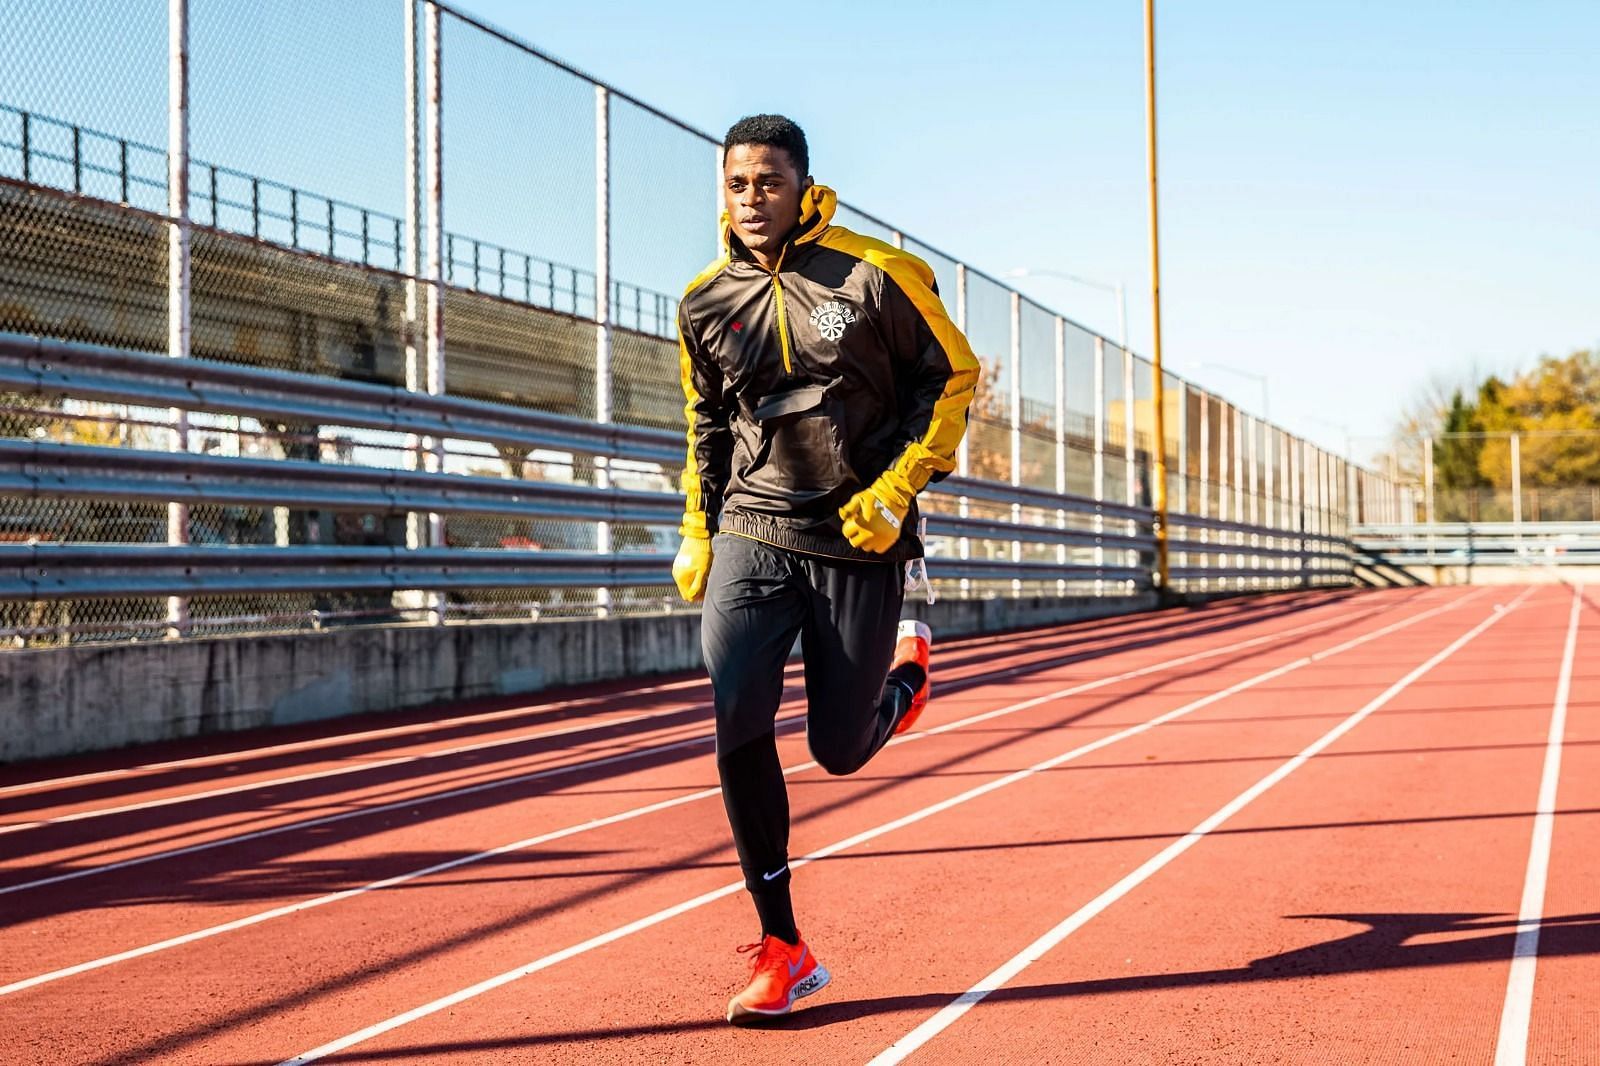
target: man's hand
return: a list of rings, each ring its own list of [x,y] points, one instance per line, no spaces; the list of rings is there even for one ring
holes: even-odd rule
[[[843,521],[842,532],[853,546],[875,553],[885,553],[899,541],[905,516],[909,510],[914,492],[905,477],[892,468],[887,470],[869,487],[854,495],[838,512]]]
[[[699,602],[703,598],[712,561],[712,550],[710,537],[703,531],[685,534],[672,567],[672,576],[682,597],[689,602]]]

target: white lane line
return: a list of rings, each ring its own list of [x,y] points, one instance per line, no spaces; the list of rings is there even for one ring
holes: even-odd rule
[[[0,835],[44,826],[132,812],[384,768],[423,760],[463,754],[554,736],[599,729],[709,709],[710,703],[702,701],[675,708],[480,742],[458,745],[438,750],[226,786],[203,791],[117,805],[17,823],[0,824]],[[396,736],[521,715],[567,709],[617,698],[623,694],[586,697],[435,722],[388,728],[244,751],[49,780],[0,788],[0,795],[24,789],[44,790],[64,784],[111,776],[133,776],[145,771],[253,759],[265,754],[334,746],[360,740]],[[641,688],[630,696],[643,696],[690,687],[706,687],[704,678]],[[786,665],[784,675],[798,678],[802,668],[798,665]],[[1049,635],[1051,630],[1030,632],[1030,645]],[[968,640],[950,643],[951,651],[967,646]]]
[[[1583,598],[1579,587],[1574,590],[1560,673],[1547,735],[1547,743],[1515,940],[1495,1055],[1495,1066],[1522,1066],[1526,1061],[1542,918],[1553,835],[1562,750]]]
[[[326,825],[407,807],[415,807],[539,779],[645,757],[715,739],[710,733],[689,740],[651,747],[596,760],[391,803],[328,815],[145,855],[6,886],[0,886],[0,896],[113,872],[169,858],[179,857],[295,831]],[[1264,643],[1351,621],[1349,613],[1360,619],[1364,612],[1342,612],[1335,617],[1167,661],[1076,687],[1059,695],[1072,695],[1189,663],[1234,652]],[[1030,669],[1025,665],[994,672],[976,673],[970,677],[1005,677]],[[1481,589],[1434,609],[1433,613],[1457,607],[1484,593]],[[965,721],[926,733],[942,732],[971,722]],[[974,718],[974,722],[998,716],[998,711]],[[897,742],[915,739],[922,733],[908,733]],[[1035,704],[1030,702],[1016,709],[1025,709]],[[778,722],[798,721],[802,716]]]
[[[1151,719],[1074,748],[1058,756],[983,783],[957,795],[859,833],[790,861],[792,871],[918,822],[1164,724],[1260,684],[1381,637],[1473,598],[1469,596],[1444,606],[1264,672]],[[279,1066],[303,1066],[567,960],[659,924],[741,890],[745,886],[741,879],[654,913],[392,1017],[288,1059]],[[1502,616],[1498,611],[1470,632],[1473,636]],[[981,720],[993,715],[973,716]]]
[[[492,858],[718,795],[721,788],[712,787],[596,819],[345,890],[330,893],[46,973],[0,987],[0,996],[270,921]],[[904,743],[1038,705],[1045,697],[1016,703],[997,711],[983,712],[933,730],[901,736],[890,743]],[[1318,654],[1322,657],[1415,623],[1465,602],[1470,596],[1401,621],[1370,635]],[[1064,698],[1152,672],[1151,666],[1063,689],[1054,698]],[[783,769],[786,777],[815,767],[816,762],[809,761]],[[803,715],[780,720],[781,728],[801,723]],[[1195,655],[1167,661],[1164,668],[1195,659]],[[1200,702],[1188,706],[1189,711],[1205,704]],[[1230,645],[1229,651],[1246,645]],[[1087,745],[1082,752],[1096,749]]]
[[[893,1066],[948,1028],[991,993],[998,990],[1088,922],[1154,875],[1238,812],[1339,739],[1388,702],[1502,618],[1532,592],[1527,589],[1508,606],[1495,612],[1396,682],[1300,752],[1209,816],[1182,838],[1172,843],[1043,935],[869,1062],[867,1066]]]

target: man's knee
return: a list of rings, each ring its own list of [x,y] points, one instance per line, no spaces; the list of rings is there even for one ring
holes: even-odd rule
[[[811,735],[808,739],[810,750],[818,765],[830,775],[841,776],[852,774],[862,768],[869,759],[871,752],[858,743],[845,741],[839,737]]]

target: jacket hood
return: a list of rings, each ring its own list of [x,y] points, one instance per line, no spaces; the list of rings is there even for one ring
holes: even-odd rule
[[[832,188],[815,183],[802,197],[799,224],[788,240],[788,244],[801,244],[816,240],[831,223],[837,208],[837,194]],[[747,258],[749,253],[733,234],[729,213],[725,209],[720,216],[720,226],[722,247],[738,258]]]

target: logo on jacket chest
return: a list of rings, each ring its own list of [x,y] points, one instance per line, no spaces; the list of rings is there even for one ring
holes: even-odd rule
[[[835,342],[841,339],[849,325],[856,321],[856,314],[850,307],[835,301],[828,301],[815,307],[808,318],[810,322],[824,339]]]

